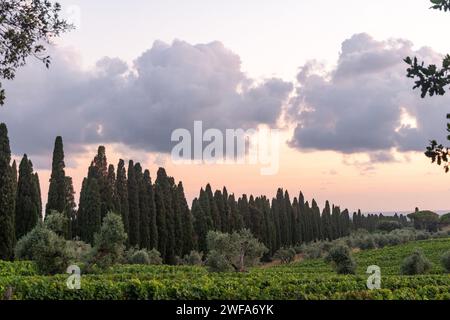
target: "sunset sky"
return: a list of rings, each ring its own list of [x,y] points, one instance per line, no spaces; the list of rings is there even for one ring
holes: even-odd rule
[[[419,91],[412,91],[413,80],[406,78],[406,64],[401,60],[407,56],[417,56],[428,62],[439,62],[441,55],[450,52],[450,42],[443,36],[450,27],[450,14],[429,10],[428,0],[323,0],[217,0],[162,1],[144,0],[116,1],[61,0],[64,16],[73,21],[77,29],[57,40],[49,51],[53,61],[49,71],[38,61],[29,60],[28,65],[19,71],[15,80],[5,84],[7,99],[5,106],[0,109],[0,120],[8,125],[14,158],[19,161],[23,153],[27,153],[39,171],[44,202],[46,198],[54,137],[63,135],[66,156],[67,174],[73,176],[78,198],[81,182],[99,144],[106,145],[109,163],[117,164],[119,158],[137,160],[150,169],[154,178],[158,166],[164,166],[170,175],[183,182],[189,201],[196,197],[200,188],[210,181],[213,188],[227,187],[230,193],[274,196],[278,186],[288,189],[292,198],[302,190],[308,200],[315,198],[322,208],[325,199],[353,211],[359,208],[364,212],[411,211],[416,207],[434,210],[449,210],[450,176],[424,156],[423,151],[431,138],[446,142],[446,114],[450,112],[450,96],[421,99]],[[267,127],[281,130],[279,173],[269,176],[260,175],[261,165],[175,165],[171,159],[171,132],[178,128],[192,129],[195,120],[202,120],[205,128],[227,129]]]

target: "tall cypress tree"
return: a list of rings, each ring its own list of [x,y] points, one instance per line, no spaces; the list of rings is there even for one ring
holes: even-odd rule
[[[179,203],[182,216],[182,224],[183,228],[182,233],[183,239],[182,244],[183,242],[183,247],[182,254],[183,256],[190,253],[193,250],[197,249],[196,237],[195,236],[193,221],[193,216],[191,211],[188,206],[186,199],[182,182],[179,182],[177,188],[178,201]]]
[[[38,223],[40,221],[41,215],[40,209],[41,209],[40,195],[36,181],[36,177],[34,174],[32,164],[25,153],[20,163],[18,183],[16,199],[15,218],[15,223],[16,229],[15,231],[17,239],[19,239],[33,229]]]
[[[140,242],[139,233],[139,219],[140,215],[139,202],[139,190],[135,172],[134,163],[131,159],[128,167],[128,178],[127,182],[128,192],[129,214],[129,242],[131,246],[139,246]]]
[[[128,193],[128,189],[127,178],[124,160],[120,159],[117,169],[116,182],[116,186],[117,198],[118,202],[117,209],[120,212],[124,226],[125,232],[129,235],[129,210]],[[128,237],[127,241],[129,241],[129,237]]]
[[[63,143],[62,137],[58,136],[55,140],[53,155],[52,165],[52,169],[48,194],[48,198],[46,208],[46,214],[50,214],[52,210],[62,213],[66,207],[65,200],[66,191],[65,182],[65,169]]]
[[[164,194],[163,189],[161,185],[155,183],[154,192],[155,196],[156,216],[157,225],[158,231],[158,250],[161,254],[162,257],[166,257],[166,251],[168,238],[168,234],[166,218],[166,211],[164,199]]]
[[[90,172],[88,177],[96,179],[100,191],[101,201],[101,215],[102,219],[110,212],[115,210],[114,191],[115,188],[114,181],[111,181],[108,175],[108,164],[106,154],[106,150],[104,146],[99,146],[97,154],[92,162]],[[113,167],[109,169],[110,171],[114,171]]]
[[[324,240],[332,240],[333,238],[333,234],[331,216],[331,210],[330,205],[328,201],[326,201],[325,208],[323,209],[322,216],[322,227]]]
[[[176,256],[181,257],[183,256],[183,240],[184,242],[183,233],[183,211],[179,196],[178,191],[173,179],[171,179],[171,194],[173,211],[174,233],[175,243],[174,252]]]
[[[139,206],[139,245],[141,248],[145,248],[149,249],[151,247],[150,230],[150,220],[149,222],[150,211],[147,190],[144,181],[143,173],[141,165],[138,163],[134,166],[136,183],[138,188]]]
[[[10,260],[13,256],[13,250],[15,242],[15,199],[16,181],[14,181],[14,175],[12,167],[10,166],[11,156],[11,152],[10,148],[7,128],[5,124],[1,122],[0,127],[0,205],[0,260]]]
[[[272,217],[270,205],[270,201],[264,197],[263,212],[264,218],[263,216],[264,222],[264,236],[263,240],[266,246],[270,250],[270,254],[273,255],[274,254],[275,242],[275,233],[273,217]]]
[[[87,225],[86,208],[87,186],[88,179],[84,178],[82,182],[82,186],[80,191],[79,204],[75,222],[76,226],[75,228],[76,232],[75,235],[84,241],[87,237]]]
[[[209,198],[208,193],[202,188],[201,187],[200,194],[198,200],[203,212],[205,216],[208,231],[209,230],[213,230],[214,228],[214,223],[212,218],[210,201]]]
[[[88,179],[87,189],[86,196],[86,201],[85,212],[87,219],[87,225],[86,223],[87,230],[87,234],[86,241],[91,244],[94,244],[94,235],[100,231],[102,218],[101,215],[101,200],[100,189],[98,183],[96,179]]]
[[[207,218],[205,213],[198,199],[194,199],[192,206],[192,211],[194,218],[194,226],[197,237],[198,248],[200,252],[207,253],[207,247],[206,238],[208,230],[207,222]]]
[[[108,213],[112,211],[112,212],[119,213],[120,204],[119,203],[116,186],[116,177],[114,165],[110,164],[108,167],[108,170],[106,180],[106,190],[107,194],[106,199]]]
[[[341,213],[341,217],[342,235],[340,236],[346,236],[350,235],[351,223],[348,209],[346,209]]]
[[[100,231],[102,219],[102,203],[99,185],[95,175],[96,168],[92,163],[89,168],[88,177],[84,179],[80,194],[79,209],[77,215],[77,226],[81,240],[93,244],[94,238],[94,234]]]
[[[278,250],[281,246],[281,239],[280,218],[280,211],[277,199],[273,198],[272,200],[271,211],[271,215],[273,216],[274,228],[274,251]]]
[[[248,199],[246,194],[243,194],[238,200],[238,207],[239,213],[242,217],[244,227],[246,228],[250,228],[251,222],[250,214],[249,209]]]
[[[226,187],[223,187],[222,193],[223,209],[222,215],[221,217],[222,227],[222,231],[230,233],[231,231],[231,210],[229,204],[229,196]]]
[[[18,193],[17,192],[18,174],[17,166],[16,161],[17,160],[13,160],[13,162],[11,166],[12,170],[13,181],[14,185],[14,194]]]
[[[307,241],[306,240],[306,234],[305,213],[306,209],[305,204],[305,200],[304,196],[302,192],[299,193],[298,203],[299,201],[298,208],[298,229],[300,234],[299,239],[302,243]]]
[[[76,219],[77,211],[76,213],[75,193],[73,185],[73,181],[71,177],[66,176],[66,180],[65,184],[66,190],[65,195],[66,199],[65,200],[66,206],[64,212],[69,222],[67,229],[65,233],[65,239],[71,239],[77,234],[75,221]]]
[[[38,174],[37,171],[34,175],[35,188],[36,188],[38,196],[39,213],[40,219],[41,220],[43,220],[43,210],[42,199],[42,195],[40,185],[40,179]]]
[[[262,205],[260,204],[260,200],[258,197],[255,201],[253,195],[250,196],[249,205],[249,214],[251,223],[250,223],[249,227],[251,231],[256,238],[262,239],[262,233],[263,235],[262,228],[263,218]]]
[[[147,195],[149,212],[149,221],[150,243],[150,249],[157,248],[158,246],[158,234],[157,217],[154,190],[151,179],[149,170],[145,170],[144,174],[144,178],[145,191]]]
[[[299,229],[299,225],[298,221],[299,217],[299,205],[298,201],[296,197],[295,196],[292,205],[292,213],[293,217],[292,226],[293,233],[292,236],[292,240],[294,245],[297,245],[301,243],[301,233]]]
[[[331,222],[332,220],[332,226],[333,234],[332,239],[336,239],[340,237],[341,236],[340,219],[340,209],[338,206],[334,206],[333,204],[332,213],[332,217]]]
[[[210,211],[209,212],[212,222],[212,229],[220,231],[221,229],[221,222],[219,210],[217,207],[216,203],[214,200],[214,196],[212,190],[211,185],[208,183],[205,189],[205,192],[207,196],[209,203],[209,207]]]
[[[291,246],[293,245],[292,240],[292,233],[295,229],[293,227],[293,212],[289,194],[287,190],[286,190],[284,194],[284,200],[285,210],[286,219],[285,217],[286,223],[286,229],[287,233],[286,238],[286,245]]]
[[[239,212],[236,200],[234,194],[231,194],[228,198],[228,203],[230,210],[230,223],[229,228],[230,232],[235,231],[239,231],[244,228],[242,216]]]
[[[213,197],[214,203],[218,211],[220,222],[220,231],[225,232],[226,232],[227,226],[226,228],[226,223],[227,215],[225,206],[226,202],[223,201],[223,198],[222,193],[220,190],[216,190]]]
[[[305,242],[311,242],[313,239],[312,230],[311,211],[312,210],[310,206],[308,201],[306,201],[304,208],[304,213],[305,223],[304,221],[305,229]]]
[[[164,168],[159,168],[157,172],[157,177],[155,183],[157,187],[157,191],[164,204],[165,214],[166,241],[165,254],[164,259],[166,263],[171,264],[175,263],[175,247],[176,243],[175,230],[175,217],[172,195],[171,191],[174,185],[174,181],[173,178],[169,178]]]
[[[316,202],[314,201],[312,208],[313,216],[313,220],[315,232],[315,240],[321,240],[323,239],[322,228],[321,215],[320,210]]]
[[[285,246],[289,245],[289,229],[287,201],[286,201],[284,196],[283,189],[279,188],[277,192],[277,204],[279,212],[279,226],[280,230],[281,246]]]

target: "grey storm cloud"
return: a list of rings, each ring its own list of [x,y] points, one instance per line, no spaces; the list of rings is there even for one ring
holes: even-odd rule
[[[416,56],[428,62],[439,62],[441,55],[426,47],[414,51],[411,42],[401,39],[393,39],[385,41],[378,41],[366,34],[357,34],[343,42],[341,52],[336,66],[330,71],[326,71],[319,65],[311,61],[304,65],[298,73],[296,92],[290,103],[287,114],[296,127],[290,143],[292,147],[305,150],[331,150],[345,153],[368,152],[373,162],[387,162],[396,160],[388,153],[393,149],[401,151],[423,151],[430,139],[445,138],[446,121],[445,115],[449,110],[450,96],[421,99],[419,91],[413,91],[413,80],[406,77],[406,65],[402,60],[407,56]],[[407,120],[415,119],[416,125]]]
[[[120,59],[106,57],[97,62],[95,68],[83,70],[78,63],[79,58],[72,50],[54,49],[51,53],[53,59],[50,70],[46,71],[39,62],[30,60],[30,64],[19,71],[15,80],[4,85],[7,91],[7,103],[0,111],[0,121],[7,122],[15,154],[25,153],[39,155],[50,152],[56,135],[62,135],[68,152],[83,152],[83,145],[95,143],[122,143],[134,148],[147,151],[168,152],[172,148],[171,133],[176,128],[192,129],[195,120],[202,120],[204,128],[249,128],[261,124],[275,126],[284,105],[293,89],[293,84],[274,78],[257,81],[246,76],[242,70],[240,57],[217,42],[193,45],[179,40],[169,44],[158,41],[129,66]]]

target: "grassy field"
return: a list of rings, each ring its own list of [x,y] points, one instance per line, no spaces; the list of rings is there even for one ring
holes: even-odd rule
[[[323,259],[307,260],[296,263],[265,268],[255,268],[246,273],[210,273],[203,267],[167,266],[146,266],[130,265],[116,266],[104,272],[82,276],[80,290],[69,290],[66,285],[67,274],[49,277],[36,275],[33,264],[26,262],[0,262],[0,297],[12,286],[12,299],[234,299],[390,299],[450,299],[450,275],[445,273],[440,264],[440,258],[443,253],[450,250],[450,238],[412,242],[402,245],[358,252],[354,256],[358,264],[358,275],[348,276],[336,275],[332,268]],[[403,276],[399,274],[402,260],[413,252],[415,248],[421,248],[434,265],[429,274],[418,276]],[[368,290],[366,286],[367,277],[366,270],[369,265],[377,265],[381,268],[382,278],[382,288],[378,290]]]

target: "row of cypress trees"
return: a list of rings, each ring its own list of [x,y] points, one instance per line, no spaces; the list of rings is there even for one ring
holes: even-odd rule
[[[40,186],[38,174],[34,172],[32,163],[25,154],[20,163],[18,172],[15,160],[11,164],[11,151],[9,141],[7,128],[5,124],[1,122],[0,127],[0,260],[8,260],[12,258],[16,241],[18,239],[30,231],[42,218],[42,207]]]
[[[89,168],[87,176],[84,180],[82,186],[78,211],[72,220],[72,236],[77,236],[82,240],[92,244],[94,240],[94,235],[100,228],[103,219],[108,212],[113,211],[121,215],[128,238],[128,246],[149,249],[157,249],[167,263],[175,263],[175,256],[182,256],[197,248],[195,238],[192,215],[187,203],[182,183],[175,184],[175,180],[167,175],[163,168],[159,168],[154,184],[152,181],[149,170],[144,170],[141,165],[130,160],[126,169],[124,160],[119,160],[117,172],[112,164],[108,165],[105,148],[100,146],[97,154]]]
[[[190,210],[185,196],[183,184],[168,176],[163,168],[159,169],[153,183],[149,170],[143,169],[140,163],[119,161],[117,169],[107,161],[105,148],[100,146],[83,181],[77,210],[72,178],[65,175],[64,151],[62,137],[57,137],[55,141],[47,203],[45,208],[46,216],[55,211],[64,213],[70,222],[65,231],[65,238],[70,239],[78,238],[92,244],[104,218],[108,212],[113,211],[121,215],[128,238],[128,246],[158,250],[166,263],[172,263],[192,250],[206,251],[206,236],[209,230],[231,232],[247,228],[269,248],[271,255],[280,248],[320,240],[331,240],[348,235],[352,230],[363,228],[373,231],[384,217],[380,215],[363,216],[359,210],[351,219],[348,210],[341,211],[340,207],[332,205],[327,201],[324,208],[320,210],[315,200],[306,201],[302,193],[292,199],[287,191],[278,188],[276,197],[270,200],[264,196],[257,197],[244,195],[236,199],[235,194],[229,194],[226,188],[214,192],[209,184],[200,190],[199,196],[194,199]],[[31,162],[25,154],[19,166],[18,178],[15,162],[11,163],[11,155],[6,125],[0,124],[0,259],[12,258],[15,241],[28,232],[42,219],[42,206],[38,175],[34,172]],[[405,224],[406,217],[397,215],[391,219]]]

